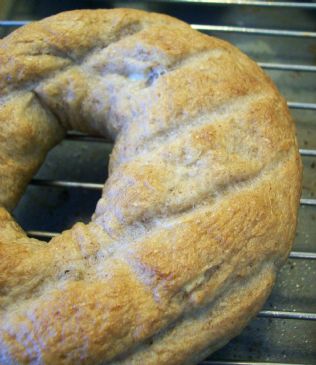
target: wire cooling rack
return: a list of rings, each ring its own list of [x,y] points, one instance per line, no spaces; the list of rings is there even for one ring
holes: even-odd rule
[[[241,335],[201,364],[206,365],[235,365],[316,364],[316,290],[314,286],[316,279],[316,187],[316,174],[315,170],[316,150],[316,3],[232,0],[215,1],[209,0],[177,0],[161,1],[98,1],[82,2],[84,7],[135,7],[168,13],[190,22],[194,29],[227,39],[235,44],[256,60],[261,67],[267,71],[288,100],[288,105],[296,121],[301,154],[304,165],[303,194],[302,194],[297,237],[287,264],[280,274],[276,286],[269,300],[264,308]],[[26,193],[15,213],[17,219],[30,236],[47,240],[53,237],[79,219],[86,221],[92,213],[106,177],[106,166],[112,143],[104,139],[70,132],[63,143],[50,153],[46,162],[37,175],[30,183]],[[15,19],[13,11],[11,20],[0,20],[0,30],[6,33],[31,21]],[[47,11],[54,14],[54,8]]]

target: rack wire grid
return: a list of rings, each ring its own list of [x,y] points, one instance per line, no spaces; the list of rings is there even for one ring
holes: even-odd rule
[[[264,308],[240,335],[200,365],[235,365],[316,364],[316,258],[316,181],[315,177],[316,147],[316,2],[291,2],[231,0],[214,1],[181,0],[159,1],[142,1],[65,1],[55,5],[50,2],[41,1],[29,3],[31,10],[27,10],[22,1],[12,1],[7,17],[0,21],[0,31],[2,36],[32,20],[73,8],[132,7],[167,13],[189,22],[194,29],[223,38],[233,43],[259,63],[273,79],[287,100],[297,125],[298,138],[304,166],[303,188],[296,239],[288,261],[280,273],[275,287]],[[47,240],[69,227],[76,221],[89,221],[107,176],[107,165],[112,146],[107,140],[73,132],[68,134],[65,140],[50,152],[45,163],[29,185],[26,193],[14,213],[17,220],[27,231],[30,236]],[[29,17],[21,20],[23,12]]]

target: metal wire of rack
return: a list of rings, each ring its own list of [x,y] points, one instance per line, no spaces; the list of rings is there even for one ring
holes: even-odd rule
[[[239,26],[211,24],[190,24],[195,29],[207,33],[218,34],[238,34],[242,36],[259,36],[283,38],[299,38],[303,42],[307,39],[316,39],[316,31],[304,30],[280,29]],[[280,9],[287,8],[292,9],[315,10],[316,16],[316,3],[267,1],[225,0],[220,1],[208,0],[171,0],[167,1],[157,0],[147,1],[154,4],[164,3],[170,3],[176,5],[188,4],[198,6],[202,4],[210,7],[214,6],[229,7],[233,6],[242,8],[249,7],[271,9],[275,8]],[[30,183],[30,187],[37,187],[43,189],[47,187],[51,189],[57,188],[62,189],[72,189],[82,191],[95,191],[99,193],[103,186],[103,183],[86,181],[44,178],[40,176],[36,176]],[[299,75],[302,73],[316,75],[316,66],[312,64],[303,64],[287,62],[259,62],[257,59],[259,65],[267,71],[288,72],[293,72]],[[258,314],[258,318],[310,321],[316,321],[316,312],[290,310],[263,310]],[[102,138],[89,136],[74,132],[69,132],[66,137],[67,142],[76,142],[86,144],[90,146],[93,144],[107,144],[111,142]],[[251,361],[227,360],[206,360],[200,365],[248,365],[252,364],[261,365],[273,365],[282,363],[267,361],[261,362],[257,360]],[[288,102],[289,109],[312,113],[315,120],[316,102],[294,100]],[[316,262],[316,252],[308,250],[293,250],[289,257],[291,260]],[[49,239],[57,235],[57,231],[29,227],[27,231],[30,236],[43,239]],[[0,29],[3,28],[13,29],[31,22],[28,20],[0,20]],[[301,207],[306,206],[316,210],[316,199],[311,196],[305,197],[304,194],[301,200]],[[314,145],[312,148],[300,148],[300,153],[303,158],[316,158],[316,149]],[[126,1],[127,5],[132,2]],[[138,2],[133,2],[133,5]],[[301,361],[299,365],[303,364]]]

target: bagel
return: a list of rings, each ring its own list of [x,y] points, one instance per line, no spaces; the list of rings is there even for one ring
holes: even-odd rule
[[[295,127],[285,101],[269,78],[257,64],[229,43],[193,30],[188,24],[169,16],[130,9],[86,10],[66,12],[21,27],[0,41],[0,364],[74,364],[151,365],[194,364],[225,344],[242,330],[260,309],[271,291],[278,270],[284,263],[290,251],[295,232],[301,187],[301,162],[295,135]],[[91,221],[87,224],[79,223],[55,237],[47,244],[29,237],[14,220],[11,214],[31,178],[43,162],[48,151],[62,140],[69,129],[110,138],[115,142],[110,161],[109,175]]]

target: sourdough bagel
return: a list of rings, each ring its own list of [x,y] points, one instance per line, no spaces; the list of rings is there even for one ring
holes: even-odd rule
[[[295,232],[301,180],[301,164],[295,134],[295,128],[286,104],[271,81],[254,62],[230,44],[192,30],[189,25],[168,16],[134,10],[117,9],[67,12],[21,27],[0,42],[0,364],[194,364],[223,345],[239,332],[259,310],[269,294],[277,271],[287,258]],[[78,223],[46,244],[38,240],[28,238],[9,213],[17,203],[30,179],[42,163],[48,150],[61,141],[67,130],[74,130],[113,138],[115,144],[110,163],[110,173],[90,224]]]

